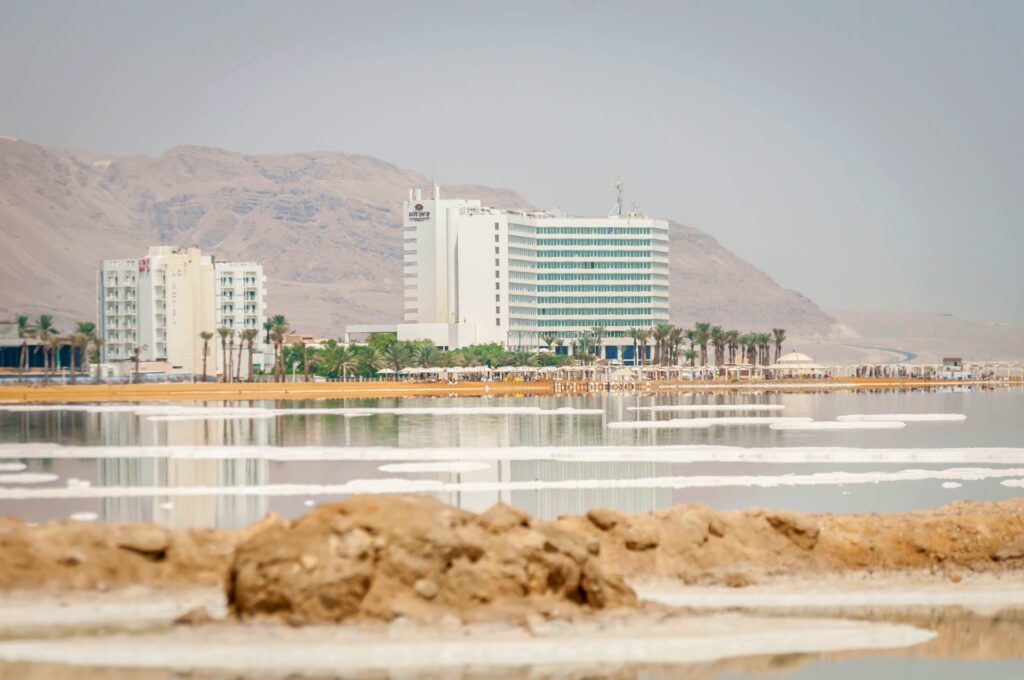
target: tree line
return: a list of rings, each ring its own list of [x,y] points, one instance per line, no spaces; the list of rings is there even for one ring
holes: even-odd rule
[[[57,370],[58,356],[62,348],[70,347],[69,376],[71,384],[76,383],[77,373],[76,363],[81,366],[88,357],[90,348],[94,351],[96,370],[96,381],[100,380],[98,356],[103,340],[97,333],[96,323],[87,321],[77,322],[74,331],[62,334],[56,327],[52,315],[43,314],[33,321],[26,315],[17,315],[16,320],[18,337],[21,341],[18,370],[18,381],[23,383],[30,364],[30,352],[41,352],[43,357],[43,382],[48,383],[52,373]],[[30,340],[35,340],[36,344],[30,347]]]

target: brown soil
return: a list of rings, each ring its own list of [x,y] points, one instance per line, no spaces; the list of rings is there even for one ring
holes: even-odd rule
[[[602,508],[550,522],[538,521],[501,504],[480,515],[449,507],[429,497],[360,496],[319,508],[294,522],[272,516],[241,532],[204,530],[170,531],[150,524],[95,525],[61,521],[32,527],[11,519],[0,520],[0,589],[103,589],[131,585],[192,585],[225,583],[232,610],[241,618],[272,616],[296,623],[407,617],[430,621],[450,614],[464,620],[507,619],[536,614],[564,617],[604,608],[635,606],[636,597],[623,578],[674,577],[689,582],[743,587],[771,575],[794,574],[820,575],[848,571],[938,571],[956,582],[965,571],[1024,571],[1024,498],[986,504],[960,503],[915,513],[872,515],[816,515],[760,510],[718,513],[699,505],[683,505],[633,517]]]

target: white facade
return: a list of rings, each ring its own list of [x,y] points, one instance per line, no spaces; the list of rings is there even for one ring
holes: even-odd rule
[[[474,338],[473,342],[499,342],[511,347],[539,347],[546,332],[569,343],[594,327],[603,327],[604,345],[622,345],[629,328],[648,328],[668,321],[668,223],[635,213],[597,218],[566,217],[542,212],[519,212],[482,207],[478,200],[440,199],[436,186],[433,198],[425,201],[417,190],[404,204],[405,266],[405,324],[399,326],[400,334],[413,339],[418,329],[406,324],[418,324],[430,339],[453,334],[438,331],[436,324],[459,324],[458,337]]]
[[[103,339],[102,362],[127,361],[133,359],[134,347],[140,347],[140,361],[168,361],[173,372],[202,373],[204,341],[198,335],[204,331],[215,332],[220,325],[240,331],[245,328],[261,328],[265,317],[265,280],[261,264],[250,262],[218,262],[195,247],[154,246],[140,259],[103,260],[98,277],[98,332]],[[211,375],[217,373],[223,364],[218,337],[211,344],[206,368]],[[257,359],[262,358],[262,333],[253,349]]]

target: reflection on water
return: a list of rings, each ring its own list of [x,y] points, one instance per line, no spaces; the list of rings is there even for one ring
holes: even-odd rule
[[[66,411],[0,412],[0,443],[52,442],[70,446],[294,446],[394,447],[409,451],[407,461],[416,462],[417,448],[484,449],[489,453],[486,468],[463,472],[384,472],[375,460],[345,461],[194,460],[177,458],[25,459],[29,472],[52,471],[61,479],[47,486],[65,486],[81,479],[95,487],[260,487],[270,485],[342,484],[353,480],[397,478],[461,484],[487,482],[498,489],[485,491],[452,490],[437,494],[440,499],[477,512],[500,500],[544,519],[603,505],[627,512],[643,512],[683,502],[701,502],[720,509],[766,506],[822,511],[877,511],[914,509],[963,499],[992,500],[1016,495],[995,478],[946,489],[936,480],[868,485],[759,488],[755,486],[677,489],[647,487],[527,490],[500,488],[510,482],[560,482],[585,479],[642,480],[655,477],[813,474],[821,472],[893,472],[914,468],[941,470],[958,465],[856,464],[753,462],[570,462],[502,459],[500,452],[518,447],[546,446],[640,447],[691,444],[767,447],[841,446],[862,449],[894,448],[1017,447],[1024,445],[1024,393],[1020,390],[939,390],[801,393],[753,392],[674,394],[656,396],[610,395],[523,398],[312,401],[308,402],[208,402],[207,407],[287,408],[297,413],[264,418],[157,420],[135,413]],[[271,510],[292,517],[336,496],[304,497],[301,492],[291,495],[209,495],[0,500],[0,514],[15,514],[31,521],[64,518],[75,512],[96,512],[102,521],[154,520],[170,526],[238,527],[251,523]],[[865,413],[963,413],[964,422],[913,423],[894,431],[773,431],[762,425],[739,425],[702,430],[608,429],[608,422],[717,416],[713,413],[637,410],[645,405],[750,404],[785,406],[770,413],[828,421],[842,415]],[[482,406],[601,409],[601,414],[494,414],[447,416],[378,414],[356,417],[333,414],[301,414],[302,408],[459,408]],[[985,468],[1013,467],[986,463]]]

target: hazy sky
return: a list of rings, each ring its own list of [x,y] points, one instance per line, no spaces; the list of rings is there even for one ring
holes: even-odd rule
[[[536,205],[587,214],[606,213],[613,203],[608,181],[621,172],[629,199],[649,213],[700,228],[777,279],[829,308],[894,309],[951,312],[973,319],[1024,323],[1024,2],[638,2],[131,2],[0,0],[0,133],[36,142],[116,152],[156,154],[178,143],[210,145],[247,152],[286,152],[331,149],[365,153],[437,176],[442,183],[471,182],[515,188]]]

